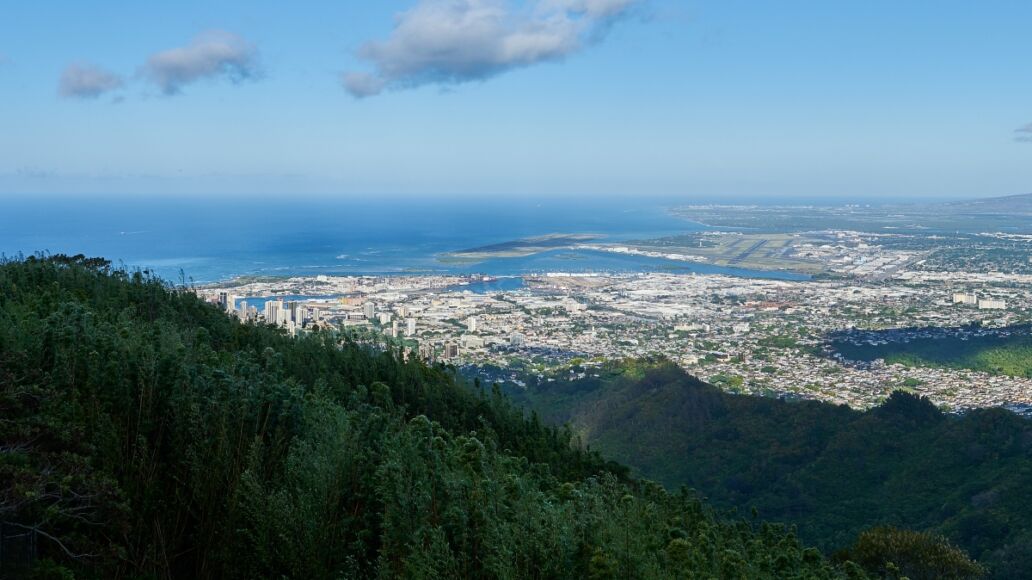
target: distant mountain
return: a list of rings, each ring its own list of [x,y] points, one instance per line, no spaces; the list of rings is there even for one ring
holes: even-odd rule
[[[595,449],[672,488],[684,485],[697,489],[716,505],[746,511],[756,506],[762,518],[798,525],[801,537],[830,551],[843,547],[863,528],[886,524],[945,534],[988,565],[996,578],[1032,578],[1032,458],[1032,422],[1002,409],[977,410],[960,417],[944,414],[926,400],[897,392],[881,406],[866,412],[812,401],[794,402],[727,394],[690,376],[671,363],[630,361],[609,367],[598,377],[548,383],[512,394],[552,422],[569,422]]]
[[[1032,193],[953,202],[944,205],[955,211],[959,211],[967,213],[992,214],[1032,214]]]

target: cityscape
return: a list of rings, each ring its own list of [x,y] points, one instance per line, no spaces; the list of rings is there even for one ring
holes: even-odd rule
[[[732,393],[819,400],[864,409],[880,404],[895,390],[906,389],[954,412],[980,407],[1004,406],[1026,414],[1032,407],[1032,376],[1015,376],[969,369],[853,361],[836,351],[829,337],[845,331],[897,331],[894,340],[907,341],[936,330],[947,335],[968,332],[994,333],[1018,327],[1023,335],[1032,319],[1032,275],[1024,273],[945,272],[921,268],[919,252],[895,252],[864,243],[852,232],[830,234],[837,247],[810,246],[808,253],[834,263],[847,275],[835,278],[790,280],[717,274],[548,272],[502,279],[482,276],[340,276],[290,277],[200,288],[200,294],[243,320],[279,325],[295,335],[320,330],[342,331],[355,340],[396,347],[427,362],[445,362],[484,380],[520,387],[530,380],[574,379],[591,374],[591,368],[610,360],[663,356],[700,378]],[[874,345],[878,338],[854,338]]]
[[[306,2],[55,0],[0,3],[0,580],[1032,580],[1032,2],[728,2],[721,0],[311,0]]]

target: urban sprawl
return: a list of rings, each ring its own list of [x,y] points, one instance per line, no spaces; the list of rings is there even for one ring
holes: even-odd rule
[[[445,362],[496,381],[522,386],[530,376],[544,381],[585,377],[607,360],[662,355],[699,377],[732,392],[828,401],[863,409],[877,404],[897,388],[908,388],[951,410],[1000,405],[1026,411],[1032,403],[1032,379],[958,369],[851,361],[829,348],[828,336],[852,336],[855,341],[878,341],[865,331],[893,330],[895,340],[904,342],[948,329],[987,333],[1027,324],[1032,320],[1032,276],[1024,274],[926,271],[901,267],[902,261],[888,259],[885,269],[866,276],[798,281],[716,275],[659,273],[625,274],[551,272],[525,276],[515,290],[491,290],[494,279],[477,276],[324,276],[237,282],[198,290],[204,297],[246,321],[279,325],[296,335],[321,329],[342,331],[354,339],[394,345],[406,354],[434,362]],[[857,260],[867,268],[872,260]]]

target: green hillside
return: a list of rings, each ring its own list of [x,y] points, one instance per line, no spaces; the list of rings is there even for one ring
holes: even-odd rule
[[[833,342],[832,347],[847,359],[861,361],[871,361],[882,358],[887,364],[901,364],[914,367],[938,367],[975,370],[994,374],[1018,377],[1032,378],[1032,336],[1027,325],[1008,328],[1013,332],[1007,335],[959,336],[914,339],[907,342],[888,342],[884,344],[855,344],[844,341]]]
[[[924,399],[896,392],[883,406],[866,412],[815,402],[792,402],[727,394],[691,377],[669,362],[630,361],[604,369],[600,377],[546,383],[513,393],[517,399],[541,412],[546,422],[569,422],[595,449],[633,467],[637,473],[675,488],[683,484],[696,489],[717,506],[759,510],[760,518],[797,525],[801,538],[830,552],[848,545],[860,531],[881,524],[941,533],[989,565],[996,578],[1032,578],[1032,438],[1032,422],[1000,409],[977,410],[962,417],[945,415]]]
[[[320,334],[294,341],[275,328],[240,324],[189,292],[177,290],[145,274],[114,271],[102,260],[62,256],[0,263],[0,576],[46,578],[805,578],[862,577],[852,562],[835,566],[780,526],[719,518],[690,492],[669,493],[657,485],[628,479],[623,469],[581,449],[566,430],[542,426],[496,392],[484,393],[457,379],[452,373]],[[937,554],[936,561],[975,576],[977,569],[953,549],[921,537],[913,554]],[[870,570],[899,570],[878,555],[858,543],[856,557]]]

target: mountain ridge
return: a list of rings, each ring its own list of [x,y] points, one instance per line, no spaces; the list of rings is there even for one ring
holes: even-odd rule
[[[635,473],[672,487],[690,486],[721,508],[758,509],[762,518],[796,525],[802,538],[830,552],[846,546],[860,530],[877,525],[892,525],[943,534],[989,564],[997,578],[1028,578],[1032,568],[1032,512],[1024,498],[1032,491],[1032,422],[1004,409],[979,409],[959,417],[945,414],[925,399],[897,391],[881,405],[865,412],[814,401],[786,401],[728,394],[701,381],[667,361],[636,361],[610,365],[593,377],[572,381],[558,381],[511,392],[514,398],[556,424],[567,423],[595,449],[632,467]]]
[[[944,205],[953,208],[965,208],[979,213],[984,212],[991,213],[1010,212],[1019,211],[1023,213],[1032,213],[1032,193],[1007,195],[950,202]]]

